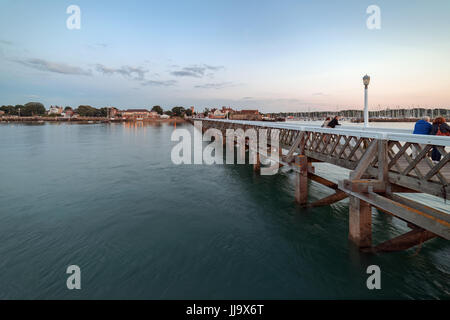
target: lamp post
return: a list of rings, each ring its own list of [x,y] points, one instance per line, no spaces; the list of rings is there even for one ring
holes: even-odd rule
[[[369,127],[369,122],[368,103],[368,86],[370,82],[370,76],[369,76],[366,74],[363,78],[363,82],[365,87],[364,104],[364,127]]]

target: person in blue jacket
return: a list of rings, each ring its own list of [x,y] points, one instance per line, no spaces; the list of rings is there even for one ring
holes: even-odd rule
[[[415,124],[414,130],[413,134],[418,134],[429,135],[431,130],[432,126],[429,121],[430,121],[430,118],[429,117],[425,117],[420,120],[418,120]]]
[[[415,125],[413,133],[414,134],[430,135],[432,129],[432,125],[430,123],[430,118],[426,116],[416,122]],[[419,150],[414,147],[413,154],[414,157],[417,157],[419,154]],[[424,145],[418,145],[423,149]]]

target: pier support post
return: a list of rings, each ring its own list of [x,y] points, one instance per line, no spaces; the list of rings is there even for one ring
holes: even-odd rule
[[[350,196],[349,199],[350,200],[349,207],[349,240],[355,244],[358,248],[364,248],[371,247],[372,243],[372,223],[371,206],[369,203],[365,202],[354,196]]]
[[[297,173],[296,182],[295,199],[298,204],[305,205],[307,204],[308,194],[308,159],[305,155],[300,155],[295,158],[295,164],[298,166],[299,172]]]
[[[260,160],[260,156],[259,152],[256,152],[256,161],[253,165],[254,172],[260,173],[258,172],[260,172],[261,164]]]

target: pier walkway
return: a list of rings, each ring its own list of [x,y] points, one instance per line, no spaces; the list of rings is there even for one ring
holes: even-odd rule
[[[432,238],[439,237],[450,240],[450,214],[404,197],[401,193],[424,193],[450,201],[450,137],[440,136],[414,135],[409,130],[397,129],[367,128],[349,126],[332,129],[311,125],[305,125],[276,122],[226,120],[218,119],[191,119],[190,121],[202,121],[202,129],[216,128],[222,131],[225,138],[226,129],[266,129],[269,137],[274,137],[273,133],[277,133],[279,144],[280,165],[290,165],[297,173],[295,198],[297,203],[306,207],[326,206],[349,197],[349,239],[362,250],[371,252],[404,250],[422,243]],[[406,222],[411,231],[388,241],[376,245],[372,244],[372,207]],[[316,174],[312,165],[316,162],[324,162],[351,170],[348,178],[335,183]],[[313,180],[335,191],[332,195],[312,203],[308,203],[308,180]],[[433,147],[437,148],[443,157],[437,164],[432,162],[429,155]],[[260,168],[259,157],[258,163],[254,165],[256,171]]]

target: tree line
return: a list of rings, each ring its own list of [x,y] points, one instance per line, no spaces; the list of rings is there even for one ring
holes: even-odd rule
[[[193,114],[191,109],[189,108],[187,108],[187,109],[181,106],[176,106],[169,110],[164,111],[163,108],[158,105],[154,106],[153,106],[151,110],[152,111],[156,112],[161,115],[164,114],[171,116],[183,117],[184,115],[188,116],[192,116]]]
[[[45,115],[47,111],[42,103],[36,102],[30,102],[24,105],[4,105],[0,107],[0,111],[4,111],[5,115],[12,116],[40,116]],[[87,105],[80,105],[75,110],[68,106],[64,107],[64,111],[73,111],[84,117],[107,117],[109,114],[109,108],[104,107],[102,108],[97,108]],[[164,111],[162,107],[158,105],[154,105],[150,110],[156,112],[161,115],[164,114],[171,116],[175,116],[182,117],[185,115],[192,116],[192,111],[190,108],[186,109],[181,106],[176,106],[169,110]]]
[[[30,116],[44,115],[47,112],[43,104],[38,102],[30,102],[24,105],[14,105],[16,106],[9,105],[0,107],[0,111],[4,111],[6,115]]]

